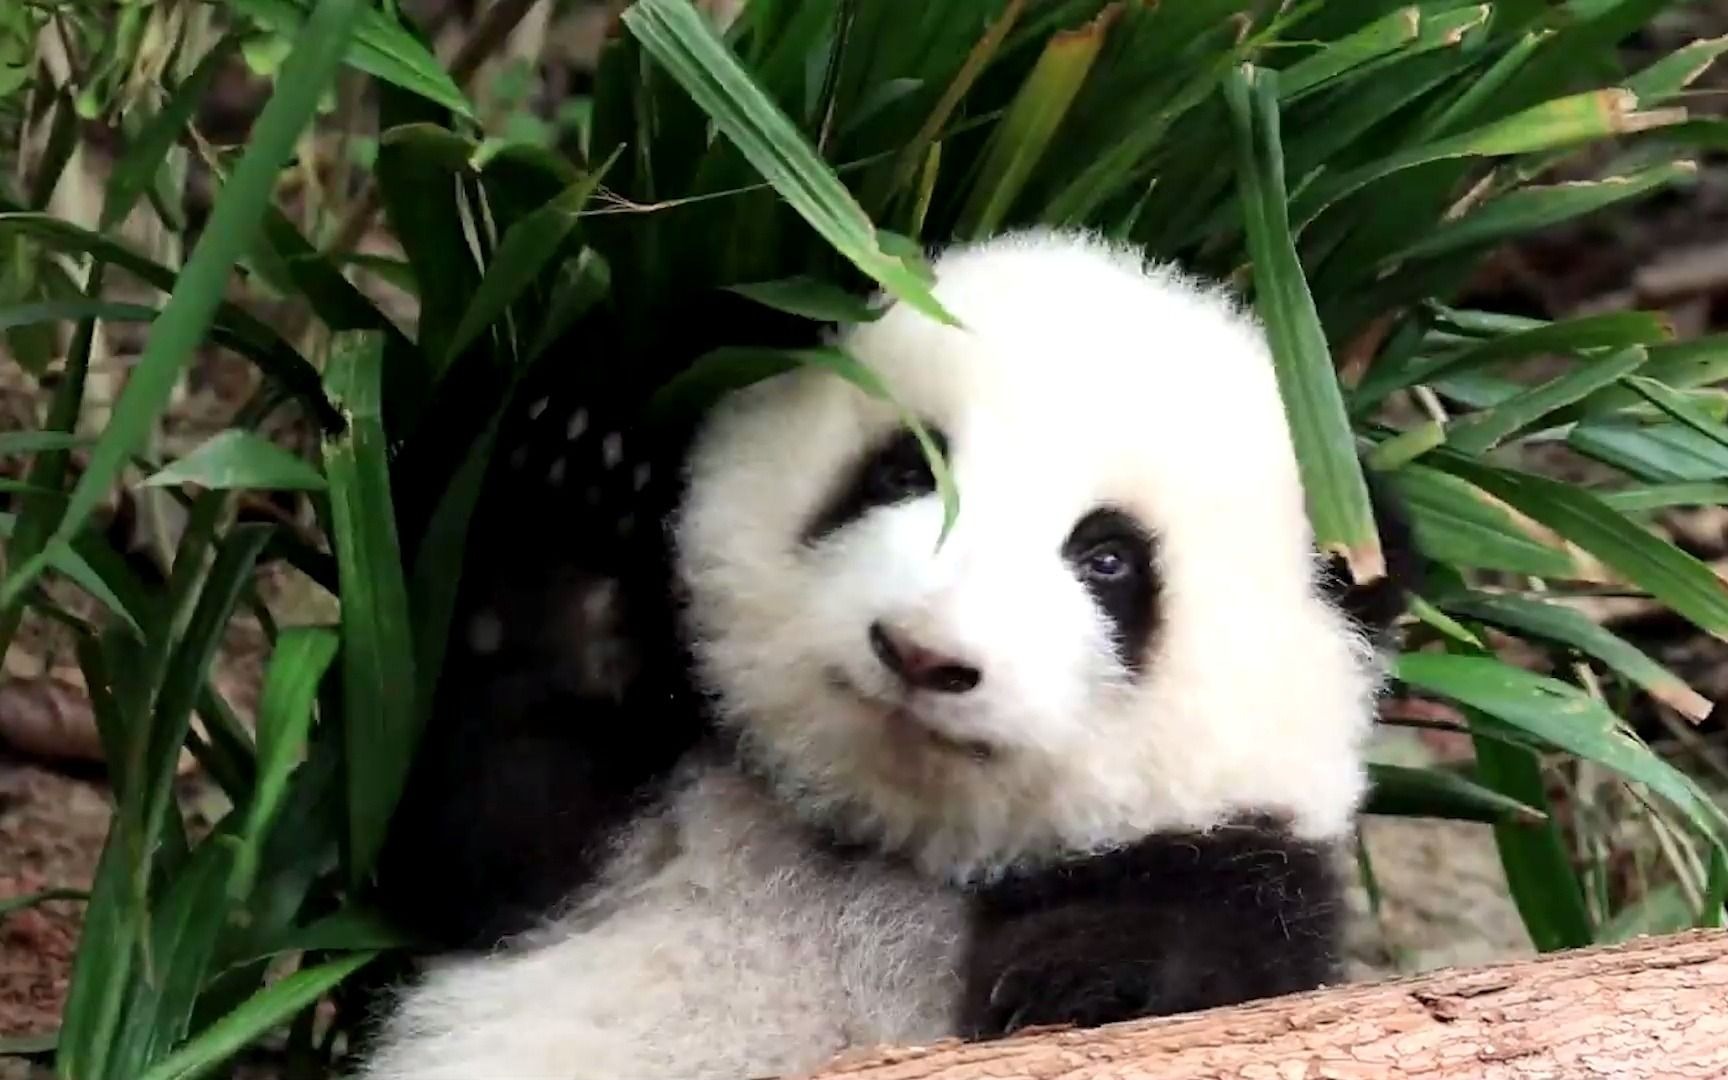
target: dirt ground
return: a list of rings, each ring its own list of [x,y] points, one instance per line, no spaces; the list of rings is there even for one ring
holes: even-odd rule
[[[1691,189],[1507,251],[1478,282],[1483,301],[1547,316],[1656,304],[1669,312],[1681,337],[1728,327],[1728,167],[1710,161]],[[0,681],[0,901],[48,888],[81,888],[88,884],[106,831],[109,806],[77,665],[54,635],[37,626],[8,654]],[[1354,978],[1498,959],[1532,951],[1506,890],[1489,828],[1465,824],[1373,818],[1363,828],[1381,893],[1380,913],[1374,916],[1361,887],[1352,891],[1351,973]],[[0,916],[0,1039],[52,1031],[64,993],[80,915],[76,902],[56,902]],[[250,384],[245,367],[228,357],[205,357],[180,391],[166,445],[171,449],[221,425]],[[1728,656],[1721,645],[1681,634],[1657,617],[1647,643],[1715,701],[1728,697]],[[239,712],[249,717],[262,667],[261,635],[240,629],[222,659],[218,683]],[[9,361],[0,357],[0,431],[36,423],[42,395]],[[122,508],[116,531],[142,550],[173,529],[173,514],[157,504]],[[1668,47],[1678,38],[1728,30],[1727,5],[1715,4],[1648,34],[1648,46]],[[1692,551],[1713,559],[1725,552],[1722,515],[1672,520]],[[107,375],[94,381],[99,399],[111,399],[142,341],[121,331],[108,342]],[[188,813],[213,814],[219,807],[212,787],[191,769],[182,784]],[[300,603],[289,583],[277,581],[270,590],[273,602]],[[23,1072],[0,1061],[0,1080],[13,1080]],[[1395,736],[1399,754],[1411,751],[1411,739]],[[1709,86],[1719,93],[1726,83],[1718,76]],[[1720,112],[1708,98],[1695,106]]]

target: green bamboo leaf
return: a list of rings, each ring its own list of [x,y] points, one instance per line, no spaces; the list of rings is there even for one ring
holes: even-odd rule
[[[1412,5],[1389,12],[1352,33],[1327,44],[1296,63],[1279,71],[1280,96],[1287,101],[1294,101],[1357,67],[1398,51],[1418,38],[1424,21],[1421,9]]]
[[[75,435],[58,431],[26,431],[0,433],[0,456],[27,455],[50,451],[60,451],[80,448],[94,443],[93,437]]]
[[[46,903],[66,901],[86,902],[89,898],[89,893],[85,890],[69,888],[50,888],[22,895],[0,898],[0,920],[16,912],[32,908]]]
[[[1256,302],[1266,329],[1302,475],[1317,542],[1323,552],[1343,556],[1356,582],[1368,582],[1383,576],[1385,568],[1365,484],[1329,350],[1290,234],[1282,162],[1275,74],[1245,65],[1224,82],[1236,134],[1239,162],[1238,179],[1247,227],[1249,253],[1255,268]]]
[[[799,133],[794,124],[750,78],[701,13],[687,0],[638,0],[621,14],[624,23],[644,49],[667,70],[780,195],[841,254],[896,296],[933,318],[952,324],[956,321],[941,307],[915,268],[883,251],[870,218]]]
[[[442,113],[426,100],[391,86],[379,86],[380,147],[374,171],[386,217],[409,262],[420,291],[417,343],[430,369],[447,354],[449,340],[479,281],[479,270],[465,232],[464,215],[458,196],[458,179],[442,156],[449,151],[446,138],[460,142],[455,169],[465,171],[472,143],[427,120]]]
[[[881,309],[872,306],[868,299],[856,296],[833,284],[806,276],[733,285],[727,289],[773,309],[821,322],[834,323],[859,323],[873,321],[881,315]]]
[[[1645,349],[1634,347],[1600,358],[1593,358],[1562,375],[1518,394],[1505,402],[1453,425],[1447,435],[1447,444],[1458,453],[1475,456],[1484,454],[1512,436],[1534,425],[1550,414],[1631,373],[1648,359]]]
[[[1382,475],[1408,513],[1418,549],[1433,560],[1455,566],[1497,570],[1543,577],[1566,579],[1585,576],[1579,564],[1555,537],[1518,519],[1506,506],[1463,480],[1421,465],[1408,465]]]
[[[1655,510],[1676,506],[1707,506],[1728,505],[1728,484],[1703,482],[1649,485],[1610,492],[1600,493],[1601,500],[1610,507],[1624,513]]]
[[[228,1059],[267,1032],[284,1023],[377,957],[377,952],[361,952],[293,973],[260,991],[231,1013],[227,1014],[167,1058],[150,1068],[139,1080],[197,1080],[222,1066]]]
[[[361,7],[359,0],[320,0],[276,83],[276,90],[254,126],[248,146],[219,200],[159,319],[116,404],[110,420],[65,508],[54,538],[65,541],[77,532],[114,483],[164,407],[184,365],[195,351],[219,307],[232,266],[242,253],[274,191],[275,179],[333,75]],[[39,556],[12,570],[0,594],[2,607],[41,572],[44,561]]]
[[[286,216],[274,206],[268,206],[264,213],[262,238],[295,289],[303,295],[326,326],[333,330],[379,329],[398,339],[403,338],[397,326],[345,277],[334,261],[313,247]]]
[[[1494,658],[1433,653],[1405,653],[1394,663],[1394,678],[1407,685],[1457,701],[1543,743],[1604,766],[1648,788],[1683,811],[1702,830],[1719,838],[1728,836],[1728,815],[1697,787],[1696,782],[1663,760],[1629,733],[1622,722],[1600,702],[1573,686],[1511,666]],[[1499,790],[1534,806],[1538,804],[1524,792],[1509,789],[1485,774],[1482,780]],[[1489,740],[1482,739],[1477,744],[1478,753]]]
[[[1567,444],[1580,452],[1644,480],[1659,483],[1695,483],[1728,479],[1728,451],[1717,441],[1681,424],[1650,425],[1611,419],[1593,420],[1576,425],[1567,435]]]
[[[1519,828],[1496,824],[1495,836],[1508,887],[1534,945],[1543,952],[1582,947],[1595,938],[1589,915],[1559,825],[1551,819],[1540,826]],[[1492,725],[1476,716],[1472,717],[1477,772],[1484,782],[1511,797],[1537,805],[1546,812],[1549,806],[1538,757],[1532,749],[1491,738]],[[1439,657],[1443,659],[1474,659],[1467,657]]]
[[[956,233],[963,238],[979,238],[997,231],[1052,141],[1096,61],[1118,9],[1110,8],[1082,27],[1053,35],[994,130],[983,155],[979,176],[960,215]]]
[[[206,489],[310,490],[319,491],[325,488],[324,478],[307,462],[279,446],[244,429],[230,428],[216,434],[175,461],[142,481],[144,486],[168,486],[194,484]]]
[[[473,119],[472,106],[435,56],[418,40],[383,12],[371,8],[363,9],[345,54],[346,64],[453,111],[462,118]],[[232,6],[287,41],[298,41],[305,32],[309,5],[303,0],[230,0]]]
[[[388,441],[382,425],[380,396],[381,338],[369,332],[349,332],[336,337],[327,374],[330,390],[350,419],[347,432],[324,442],[325,473],[329,486],[332,542],[337,555],[342,603],[342,676],[348,776],[349,876],[352,883],[364,881],[383,841],[386,825],[399,795],[417,736],[417,702],[410,615],[387,464]]]
[[[1446,597],[1440,604],[1448,611],[1495,624],[1521,634],[1533,635],[1569,646],[1596,658],[1695,722],[1705,720],[1713,710],[1712,702],[1644,653],[1578,611],[1563,605],[1518,596],[1469,593]]]
[[[1728,426],[1713,417],[1684,394],[1652,379],[1633,377],[1626,380],[1627,385],[1662,412],[1718,445],[1728,449]]]
[[[1716,383],[1728,377],[1728,335],[1708,335],[1684,341],[1671,341],[1650,345],[1651,358],[1643,370],[1643,376],[1677,390],[1685,390]],[[1605,388],[1557,418],[1568,421],[1587,415],[1593,416],[1626,410],[1640,404],[1642,396],[1629,386]]]
[[[1025,8],[1025,0],[1008,0],[1001,11],[991,22],[975,44],[914,136],[900,151],[889,182],[894,190],[904,189],[927,164],[940,135],[977,80],[997,54]]]
[[[1444,352],[1419,356],[1405,364],[1376,364],[1350,395],[1351,414],[1362,416],[1394,391],[1526,357],[1545,355],[1577,355],[1589,349],[1618,349],[1661,342],[1670,332],[1661,317],[1649,312],[1616,312],[1516,329]]]
[[[109,1075],[108,1064],[121,1018],[122,1006],[137,958],[144,912],[130,885],[136,871],[131,865],[123,828],[117,818],[112,820],[97,864],[74,959],[55,1062],[58,1080],[101,1080]]]
[[[239,38],[231,33],[221,38],[201,59],[192,72],[174,88],[160,109],[145,123],[113,166],[105,189],[98,230],[107,233],[128,217],[137,201],[154,183],[169,152],[185,132],[217,73],[228,60]]]
[[[602,256],[591,248],[584,247],[575,257],[565,260],[555,272],[543,322],[523,357],[523,363],[530,365],[567,334],[579,319],[609,294],[611,287],[610,267]]]
[[[1664,164],[1633,173],[1596,180],[1524,188],[1504,194],[1476,210],[1461,217],[1444,222],[1386,260],[1392,262],[1438,257],[1460,249],[1482,247],[1572,220],[1676,182],[1697,176],[1697,164],[1688,161]]]
[[[337,635],[323,628],[303,627],[286,630],[276,643],[266,674],[258,708],[257,778],[240,837],[227,892],[236,901],[251,893],[257,874],[259,858],[266,836],[275,822],[294,767],[298,764],[309,733],[318,688],[337,651]]]
[[[0,306],[0,331],[41,324],[96,319],[113,322],[149,322],[159,314],[155,309],[141,305],[84,299],[46,301],[12,304]]]
[[[918,440],[931,467],[945,511],[941,539],[946,537],[959,513],[959,494],[945,459],[921,421],[896,398],[889,387],[875,371],[843,351],[832,347],[809,349],[768,349],[748,347],[725,347],[703,355],[662,386],[651,400],[647,412],[659,421],[673,423],[703,411],[724,394],[803,366],[818,367],[842,378],[870,396],[892,405]]]
[[[1548,819],[1544,812],[1452,771],[1371,763],[1368,767],[1372,787],[1362,812],[1382,816],[1429,817],[1490,823],[1538,824]]]
[[[580,213],[619,155],[618,148],[603,163],[536,210],[523,217],[507,230],[454,331],[443,361],[447,365],[461,354],[481,333],[493,324],[539,276],[548,261],[561,249],[579,221]]]
[[[1728,640],[1728,587],[1706,565],[1666,541],[1657,538],[1586,491],[1548,479],[1447,458],[1447,470],[1476,485],[1557,532],[1663,602],[1708,633]]]
[[[121,619],[132,633],[141,635],[141,617],[132,604],[126,602],[104,574],[100,573],[71,544],[51,543],[43,553],[47,566],[71,580]],[[11,514],[0,512],[0,539],[10,539],[16,530],[16,518]]]
[[[1361,166],[1319,179],[1298,195],[1290,207],[1290,220],[1306,225],[1328,207],[1368,185],[1400,171],[1443,160],[1468,157],[1504,157],[1575,145],[1610,136],[1648,130],[1684,119],[1684,112],[1638,112],[1636,96],[1622,88],[1587,92],[1551,100],[1473,130],[1381,156]]]
[[[211,666],[238,601],[250,582],[256,562],[275,527],[247,524],[234,526],[218,545],[184,629],[168,661],[145,737],[145,745],[138,777],[145,790],[140,836],[145,844],[154,844],[173,805],[175,772],[197,698],[204,687]]]
[[[1680,47],[1624,81],[1623,85],[1636,96],[1640,107],[1657,105],[1678,95],[1705,73],[1728,48],[1728,36],[1698,40]]]

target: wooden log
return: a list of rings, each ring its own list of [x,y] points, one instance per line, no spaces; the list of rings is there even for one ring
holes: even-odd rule
[[[823,1080],[1339,1080],[1728,1080],[1728,931],[1708,930],[1554,954],[1520,962],[1478,968],[1452,969],[1379,983],[1349,985],[1227,1008],[1092,1029],[1047,1029],[993,1042],[874,1050],[842,1058],[814,1075]]]

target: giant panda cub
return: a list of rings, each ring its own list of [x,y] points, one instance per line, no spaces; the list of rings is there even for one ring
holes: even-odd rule
[[[807,367],[732,393],[702,422],[666,520],[673,605],[616,583],[565,582],[574,614],[558,632],[630,648],[583,667],[593,710],[563,717],[570,756],[541,734],[514,767],[527,760],[556,807],[527,828],[546,839],[524,860],[487,862],[487,808],[510,802],[505,773],[484,777],[484,738],[446,741],[444,771],[422,772],[421,797],[448,810],[423,829],[421,855],[459,891],[494,866],[540,884],[511,893],[454,936],[471,947],[435,959],[385,1012],[362,1074],[368,1080],[734,1080],[813,1069],[836,1053],[876,1045],[994,1037],[1036,1024],[1084,1025],[1192,1010],[1315,987],[1338,976],[1339,884],[1331,872],[1333,843],[1346,835],[1365,787],[1361,749],[1381,676],[1372,634],[1398,606],[1380,593],[1343,589],[1316,555],[1276,379],[1262,333],[1226,294],[1085,233],[1021,232],[943,252],[934,262],[936,295],[961,326],[938,323],[901,303],[843,331],[838,344],[880,376],[945,451],[961,500],[948,534],[934,476],[895,406]],[[464,803],[454,786],[425,796],[425,775],[465,778],[491,793]],[[476,627],[473,648],[495,647],[508,625]]]

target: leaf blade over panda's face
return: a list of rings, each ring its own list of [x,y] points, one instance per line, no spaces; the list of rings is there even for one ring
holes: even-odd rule
[[[1320,550],[1343,556],[1356,583],[1368,583],[1385,575],[1385,565],[1354,440],[1328,347],[1291,235],[1278,122],[1278,94],[1275,76],[1249,65],[1234,70],[1224,85],[1238,145],[1238,174],[1249,252],[1254,267],[1256,303],[1265,325],[1306,494],[1310,518]]]
[[[929,465],[945,511],[939,542],[946,539],[959,512],[959,494],[944,455],[918,417],[898,401],[885,381],[872,369],[841,349],[830,347],[803,349],[774,349],[726,346],[703,355],[659,389],[649,404],[649,415],[669,420],[705,409],[721,396],[801,366],[817,366],[839,376],[866,393],[893,406],[916,437]]]

